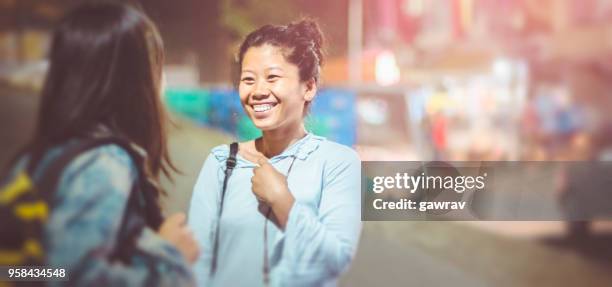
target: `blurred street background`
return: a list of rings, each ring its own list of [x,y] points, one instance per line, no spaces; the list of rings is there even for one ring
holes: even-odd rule
[[[462,161],[537,161],[612,160],[612,1],[604,0],[298,0],[294,1],[272,0],[190,0],[176,1],[148,0],[138,2],[159,27],[166,47],[166,86],[164,100],[174,122],[170,136],[171,155],[183,173],[164,183],[169,192],[164,204],[167,212],[187,211],[194,181],[210,149],[216,145],[259,137],[259,133],[242,111],[234,85],[237,69],[233,58],[244,35],[263,24],[285,24],[306,15],[318,20],[327,38],[327,60],[323,69],[322,86],[307,122],[308,130],[356,149],[364,161],[437,160]],[[579,240],[564,238],[565,222],[366,222],[355,262],[341,281],[343,286],[408,286],[612,286],[612,229],[607,221],[595,220],[593,236]],[[4,166],[33,132],[39,95],[47,66],[46,55],[55,22],[80,0],[0,0],[0,166]]]

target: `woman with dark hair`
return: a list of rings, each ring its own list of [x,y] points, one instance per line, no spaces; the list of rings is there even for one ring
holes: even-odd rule
[[[184,213],[163,220],[158,202],[161,191],[157,182],[161,174],[169,175],[174,168],[168,156],[164,113],[160,95],[164,53],[161,39],[155,26],[142,12],[128,5],[109,2],[90,2],[76,8],[61,21],[53,36],[49,59],[50,66],[42,92],[37,129],[32,140],[19,157],[10,172],[14,175],[27,170],[34,179],[41,177],[49,166],[67,150],[94,136],[104,134],[124,139],[143,155],[139,162],[124,147],[114,144],[102,145],[83,152],[70,161],[59,175],[51,200],[53,209],[44,227],[44,242],[47,266],[65,268],[69,281],[54,284],[76,286],[153,286],[194,285],[190,264],[198,257],[198,247],[185,223]],[[134,190],[146,213],[130,210],[128,199]],[[145,180],[145,176],[148,189],[139,184]]]
[[[238,56],[240,67],[239,95],[244,110],[263,135],[255,140],[231,145],[238,150],[235,160],[226,144],[213,149],[205,162],[195,187],[190,206],[189,223],[201,245],[208,247],[194,267],[199,286],[323,286],[334,285],[338,277],[348,266],[355,252],[360,232],[360,161],[356,153],[351,149],[307,132],[304,125],[304,119],[317,91],[323,57],[323,36],[317,24],[309,19],[283,26],[266,25],[249,34],[241,45]],[[226,172],[228,166],[235,162],[233,172]]]

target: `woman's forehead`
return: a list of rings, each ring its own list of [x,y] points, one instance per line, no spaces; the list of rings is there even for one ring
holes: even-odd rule
[[[245,54],[242,64],[242,72],[251,71],[274,70],[288,70],[293,65],[286,60],[282,48],[270,45],[264,45],[260,46],[249,48]]]

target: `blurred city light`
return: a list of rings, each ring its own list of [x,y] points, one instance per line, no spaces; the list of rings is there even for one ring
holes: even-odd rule
[[[400,69],[398,68],[395,56],[391,51],[386,50],[379,53],[376,58],[375,71],[376,81],[379,85],[383,86],[387,86],[397,84],[400,80]]]

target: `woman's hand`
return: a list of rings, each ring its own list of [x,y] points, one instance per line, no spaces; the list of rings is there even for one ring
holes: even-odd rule
[[[252,190],[258,201],[263,202],[271,206],[273,205],[276,200],[289,194],[286,177],[275,169],[268,161],[265,157],[258,157],[257,162],[259,166],[254,168],[253,172],[253,176],[251,180],[252,184]]]
[[[186,217],[184,213],[176,213],[165,220],[160,227],[158,234],[175,246],[188,262],[192,264],[197,260],[200,250],[191,230],[186,225]]]
[[[259,157],[257,161],[259,166],[253,169],[253,176],[251,180],[252,184],[252,191],[259,202],[271,207],[275,217],[276,217],[276,223],[282,230],[285,227],[289,213],[294,202],[294,198],[289,190],[286,177],[275,169],[268,161],[265,157]]]

